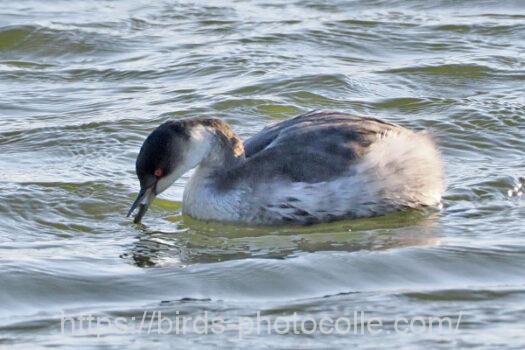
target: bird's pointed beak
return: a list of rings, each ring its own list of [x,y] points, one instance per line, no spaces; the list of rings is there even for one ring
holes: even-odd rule
[[[138,213],[136,215],[134,219],[134,223],[140,223],[144,215],[148,209],[151,203],[155,197],[155,192],[154,190],[155,186],[151,186],[147,188],[141,188],[141,189],[136,199],[132,205],[127,215],[128,218],[134,212],[137,207],[139,207]]]

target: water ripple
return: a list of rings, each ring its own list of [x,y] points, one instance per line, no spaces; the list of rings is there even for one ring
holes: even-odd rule
[[[59,337],[57,330],[61,310],[72,316],[88,311],[101,316],[138,316],[143,310],[159,308],[173,316],[178,310],[192,317],[207,309],[212,315],[226,315],[232,325],[239,314],[253,320],[258,310],[272,318],[295,311],[321,318],[345,316],[360,308],[382,316],[389,331],[396,316],[451,315],[462,309],[466,321],[453,340],[430,335],[351,338],[355,347],[380,348],[387,342],[402,348],[501,347],[502,340],[522,349],[522,330],[513,330],[522,323],[524,298],[525,234],[522,225],[525,215],[525,120],[524,79],[525,21],[523,1],[421,1],[305,1],[199,2],[101,1],[21,1],[3,3],[0,31],[0,251],[1,345],[23,348],[31,345],[97,347],[90,337]],[[144,225],[136,226],[124,217],[138,189],[133,164],[144,137],[164,120],[196,116],[217,117],[229,122],[243,139],[252,135],[266,125],[314,109],[328,109],[375,117],[432,133],[443,155],[448,183],[442,211],[402,214],[309,227],[262,228],[199,222],[181,214],[181,198],[188,173],[153,204]],[[265,336],[264,342],[274,348],[348,348],[348,337]],[[175,340],[180,347],[260,348],[261,337],[237,342],[232,334],[214,337],[189,334]],[[139,335],[124,337],[110,332],[103,340],[112,347],[156,347],[170,344]]]

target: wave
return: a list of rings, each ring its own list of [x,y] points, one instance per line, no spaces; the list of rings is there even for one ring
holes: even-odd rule
[[[94,32],[88,32],[80,30],[62,30],[34,25],[22,25],[14,26],[0,27],[0,53],[4,58],[19,59],[21,55],[26,58],[37,57],[57,57],[65,55],[69,55],[84,56],[92,54],[100,55],[118,52],[122,50],[127,46],[125,41],[120,38],[105,34]]]

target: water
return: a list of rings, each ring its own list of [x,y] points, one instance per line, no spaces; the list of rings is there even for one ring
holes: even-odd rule
[[[20,1],[1,2],[0,36],[0,347],[19,349],[41,347],[74,348],[233,348],[334,349],[355,346],[374,349],[389,345],[405,349],[465,347],[480,349],[507,347],[521,350],[525,345],[525,202],[525,3],[521,1],[305,1],[202,2],[142,1]],[[180,215],[182,192],[187,175],[155,202],[140,227],[124,217],[138,189],[133,163],[143,139],[155,126],[172,117],[213,116],[227,120],[244,139],[268,124],[314,109],[331,109],[378,117],[416,129],[429,128],[438,140],[446,165],[448,187],[442,212],[431,214],[408,213],[301,228],[256,228],[199,222]],[[61,316],[89,315],[139,320],[144,311],[197,317],[205,312],[224,319],[230,329],[222,334],[150,335],[144,333],[122,334],[109,326],[103,336],[61,333]],[[383,319],[383,335],[273,334],[236,336],[240,317],[255,321],[258,311],[274,320],[297,311],[299,318],[350,317],[356,310]],[[456,331],[397,334],[392,330],[397,317],[457,317],[461,312],[461,324]]]

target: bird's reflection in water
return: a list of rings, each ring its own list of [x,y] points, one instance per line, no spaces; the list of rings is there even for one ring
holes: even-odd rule
[[[419,211],[410,211],[374,218],[340,221],[332,223],[301,227],[296,226],[280,227],[255,227],[198,221],[185,216],[166,217],[171,227],[176,227],[175,233],[152,229],[143,225],[136,241],[122,257],[141,267],[170,266],[183,266],[199,263],[207,263],[246,258],[261,258],[282,259],[306,252],[331,251],[374,251],[413,246],[439,244],[439,227],[437,213],[423,213]]]

